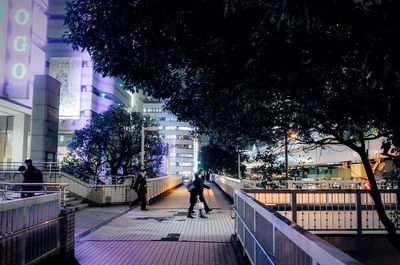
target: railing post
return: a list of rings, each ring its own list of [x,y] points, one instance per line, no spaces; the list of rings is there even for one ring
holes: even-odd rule
[[[295,190],[290,193],[291,195],[291,207],[292,217],[292,221],[295,223],[297,223],[297,200],[296,196],[297,194]]]
[[[20,244],[20,253],[19,251],[20,260],[21,264],[25,264],[26,256],[26,232],[24,232],[21,238]],[[21,228],[27,228],[29,223],[28,216],[30,215],[28,214],[29,208],[30,206],[25,205],[22,209],[22,224]]]
[[[66,205],[66,186],[62,186],[62,190],[63,202],[63,207],[67,206]]]
[[[256,240],[257,226],[256,217],[257,213],[255,209],[253,207],[253,224],[254,236],[255,240],[253,242],[253,260],[256,265],[257,263],[257,238]]]
[[[356,190],[356,206],[357,230],[357,234],[360,235],[362,234],[362,211],[361,206],[362,208],[361,199],[361,190]]]
[[[67,258],[73,258],[74,256],[75,234],[75,212],[74,208],[63,208],[65,209],[61,209],[61,211],[60,216],[63,217],[60,222],[60,253],[61,257]]]
[[[49,180],[51,180],[52,176],[52,168],[53,164],[54,163],[50,162],[49,176]]]

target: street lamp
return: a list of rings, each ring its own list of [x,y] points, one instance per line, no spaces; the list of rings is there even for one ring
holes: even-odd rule
[[[285,153],[285,178],[288,178],[288,139],[293,139],[294,141],[297,137],[297,134],[295,132],[291,131],[287,131],[285,137],[284,136]]]

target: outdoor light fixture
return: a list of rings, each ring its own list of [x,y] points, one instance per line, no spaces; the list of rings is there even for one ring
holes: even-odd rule
[[[285,153],[285,178],[288,178],[288,139],[292,139],[293,140],[297,139],[297,133],[293,131],[287,131],[285,137],[284,136]]]

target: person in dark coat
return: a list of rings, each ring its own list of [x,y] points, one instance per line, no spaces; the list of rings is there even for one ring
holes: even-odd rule
[[[24,166],[20,166],[18,170],[20,171],[24,178],[23,184],[24,183],[43,183],[43,175],[41,171],[35,167],[33,166],[32,161],[31,159],[26,159],[25,161],[26,167]],[[32,197],[35,195],[34,191],[38,191],[42,189],[42,185],[39,185],[35,186],[23,186],[22,189],[29,192],[21,193],[21,197],[25,198],[26,197]]]
[[[141,210],[143,211],[147,211],[146,204],[147,183],[147,182],[145,178],[145,172],[143,169],[132,183],[131,188],[137,192],[137,199],[133,201],[129,204],[130,209],[136,204],[140,201]]]
[[[211,187],[205,184],[204,183],[206,179],[206,171],[202,170],[204,171],[201,171],[201,179],[200,177],[201,182],[201,186],[199,195],[200,199],[200,201],[204,203],[204,205],[206,213],[208,213],[212,211],[211,207],[210,209],[206,202],[203,194],[204,188],[209,189],[211,189]]]
[[[26,167],[24,166],[20,166],[18,169],[18,171],[22,174],[24,179],[22,183],[28,183],[26,173]],[[21,192],[21,198],[31,197],[34,196],[34,193],[25,192]],[[29,186],[22,186],[21,189],[25,191],[31,191]]]
[[[198,173],[195,173],[195,178],[193,181],[194,188],[191,190],[190,191],[190,198],[189,203],[190,201],[190,206],[188,210],[188,213],[187,218],[194,218],[192,215],[193,212],[194,214],[194,207],[197,201],[197,196],[201,197],[200,196],[200,195],[202,192],[203,187],[202,186],[202,181]],[[200,217],[203,218],[208,218],[202,214],[202,211],[200,211]]]

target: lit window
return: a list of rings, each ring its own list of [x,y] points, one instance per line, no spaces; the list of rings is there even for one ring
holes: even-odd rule
[[[178,130],[187,131],[189,131],[194,130],[190,127],[182,126],[180,126],[179,125]]]

